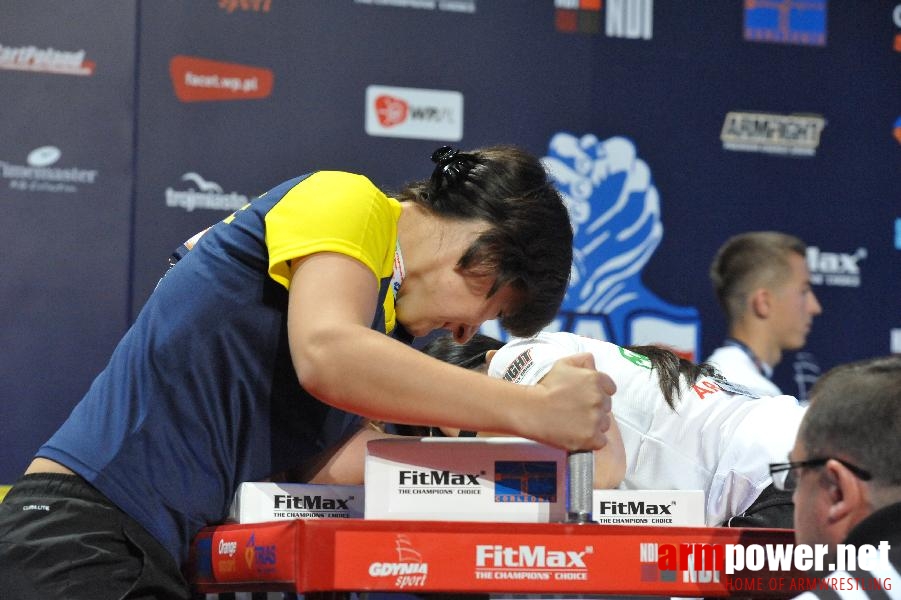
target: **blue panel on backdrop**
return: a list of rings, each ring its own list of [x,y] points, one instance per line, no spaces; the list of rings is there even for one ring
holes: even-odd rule
[[[0,252],[6,267],[0,282],[0,312],[4,317],[0,332],[0,483],[10,483],[21,474],[36,449],[64,419],[106,361],[127,326],[132,192],[136,4],[132,1],[112,3],[94,0],[71,3],[36,0],[22,3],[6,3],[0,23],[0,97],[4,98],[0,126]]]

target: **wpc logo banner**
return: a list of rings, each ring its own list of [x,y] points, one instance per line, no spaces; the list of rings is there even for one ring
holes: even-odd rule
[[[86,60],[86,50],[69,51],[59,50],[51,47],[45,48],[38,48],[34,46],[13,47],[0,45],[0,69],[25,71],[65,75],[88,76],[93,75],[96,67],[94,61]]]
[[[273,73],[270,69],[196,57],[178,55],[170,59],[170,75],[176,97],[182,102],[220,101],[261,99],[270,96],[272,92],[274,79]]]
[[[463,94],[457,91],[425,89],[371,85],[366,88],[365,132],[371,136],[392,137],[446,141],[459,141],[463,135]]]

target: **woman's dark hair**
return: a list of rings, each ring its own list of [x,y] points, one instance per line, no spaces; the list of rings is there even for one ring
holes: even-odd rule
[[[657,373],[659,387],[668,405],[675,410],[675,401],[681,397],[681,380],[683,376],[690,386],[695,383],[702,377],[720,378],[717,369],[708,363],[697,364],[678,355],[666,348],[654,345],[631,345],[624,348],[651,360],[652,369]]]
[[[690,386],[695,383],[702,377],[720,378],[719,372],[713,366],[707,363],[697,364],[678,355],[664,347],[652,345],[632,345],[624,348],[649,359],[652,368],[657,374],[659,387],[667,404],[675,410],[675,402],[680,398],[682,389],[681,382],[683,377]],[[450,335],[443,335],[434,339],[423,346],[422,351],[431,356],[448,363],[470,369],[474,369],[484,366],[487,351],[500,349],[504,343],[492,337],[478,333],[465,343],[457,343]]]
[[[471,339],[464,343],[457,343],[451,335],[443,334],[433,339],[422,347],[422,351],[430,356],[450,364],[473,370],[486,366],[486,355],[489,350],[498,350],[505,344],[501,341],[487,335],[476,333]]]
[[[519,295],[518,305],[501,317],[500,323],[507,331],[518,336],[531,336],[550,322],[557,314],[568,284],[572,260],[572,230],[566,207],[543,166],[536,157],[514,146],[499,145],[463,153],[447,146],[440,148],[431,156],[436,166],[430,179],[407,184],[397,197],[402,201],[412,201],[438,216],[451,219],[484,220],[489,226],[459,259],[458,268],[472,275],[496,277],[488,297],[509,284]]]

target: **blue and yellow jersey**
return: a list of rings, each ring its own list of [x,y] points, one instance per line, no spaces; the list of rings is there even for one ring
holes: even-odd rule
[[[401,205],[381,192],[366,177],[338,172],[318,172],[282,183],[205,232],[162,279],[98,378],[63,426],[38,452],[80,474],[160,540],[181,564],[186,559],[190,540],[202,526],[223,521],[238,483],[263,479],[296,465],[332,445],[356,425],[360,419],[323,404],[307,393],[295,373],[288,348],[287,305],[291,261],[320,251],[340,252],[364,263],[380,282],[379,308],[370,327],[388,333],[395,327],[394,300],[389,291]]]

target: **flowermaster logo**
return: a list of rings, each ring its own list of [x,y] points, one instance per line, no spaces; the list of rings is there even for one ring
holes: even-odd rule
[[[403,534],[397,534],[395,540],[396,561],[386,562],[373,562],[369,565],[368,572],[370,577],[380,579],[394,579],[394,587],[401,589],[424,587],[428,576],[429,564],[423,561],[423,555],[415,549],[409,537]]]
[[[446,141],[459,141],[463,135],[463,96],[460,92],[452,91],[370,85],[366,90],[365,131],[371,136],[392,137]]]
[[[196,209],[221,210],[232,212],[239,209],[249,202],[249,198],[242,194],[235,192],[226,193],[218,183],[206,180],[195,172],[189,172],[181,175],[181,180],[188,183],[189,189],[177,190],[169,187],[165,190],[166,206],[173,208],[182,208],[190,213]]]
[[[194,102],[262,99],[271,95],[274,79],[273,72],[269,69],[188,56],[174,56],[170,61],[170,75],[176,96],[182,103]]]
[[[605,4],[602,0],[554,0],[555,12],[555,26],[558,31],[569,33],[587,33],[594,34],[599,33],[602,7],[604,10],[604,32],[607,37],[617,38],[650,40],[653,36],[653,0],[607,0]]]
[[[0,68],[4,69],[66,75],[87,76],[93,75],[95,70],[95,63],[85,58],[86,50],[68,51],[58,50],[51,47],[45,48],[39,48],[32,46],[11,47],[0,44]]]
[[[861,273],[859,262],[867,258],[868,252],[866,248],[862,247],[857,248],[853,253],[825,252],[816,246],[808,246],[807,251],[807,262],[810,273],[810,280],[813,285],[824,285],[834,287],[849,287],[856,288],[861,286]]]
[[[744,151],[796,156],[814,156],[819,145],[821,134],[826,124],[825,118],[819,115],[805,114],[796,114],[784,115],[765,113],[739,112],[727,112],[721,132],[721,138],[724,149],[735,151]]]
[[[494,501],[500,503],[520,502],[553,503],[557,501],[557,463],[553,461],[495,461],[495,496]]]
[[[239,11],[246,12],[260,12],[267,13],[270,11],[272,0],[219,0],[218,5],[219,9],[224,11],[229,14]]]
[[[55,166],[62,156],[61,150],[55,146],[43,146],[33,150],[28,154],[25,165],[15,164],[0,160],[0,175],[4,179],[9,181],[9,189],[28,192],[73,193],[77,192],[80,186],[94,184],[98,174],[98,170],[83,169],[76,167],[61,167]]]
[[[790,44],[824,46],[826,42],[826,26],[827,0],[744,0],[744,39],[755,42],[768,42]]]
[[[480,544],[475,546],[475,575],[478,580],[541,581],[589,581],[589,570],[585,561],[585,557],[594,553],[593,546],[567,548],[541,544],[527,545]]]

